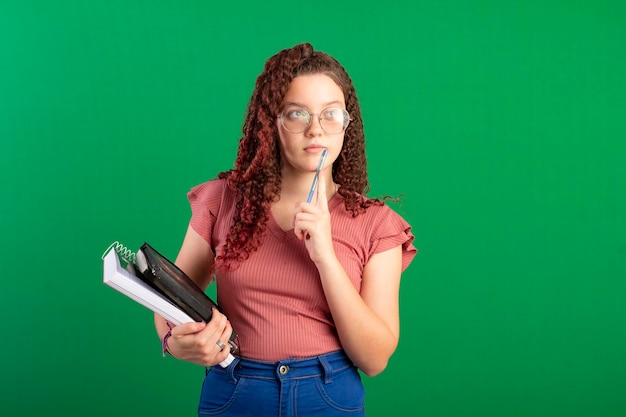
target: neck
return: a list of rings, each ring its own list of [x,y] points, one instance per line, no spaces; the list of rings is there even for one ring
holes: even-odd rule
[[[295,176],[293,175],[283,175],[281,182],[281,195],[280,199],[284,201],[305,201],[309,193],[314,177],[314,173],[307,173]],[[336,192],[336,186],[332,180],[332,168],[325,171],[326,190],[328,201]]]

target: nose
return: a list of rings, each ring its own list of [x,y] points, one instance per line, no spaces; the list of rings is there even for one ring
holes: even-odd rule
[[[311,114],[311,120],[306,130],[306,134],[309,136],[319,136],[323,134],[324,133],[323,129],[321,125],[321,120],[319,115],[317,114]]]

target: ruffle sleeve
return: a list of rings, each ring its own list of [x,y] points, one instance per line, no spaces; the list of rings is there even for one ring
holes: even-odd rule
[[[187,197],[190,203],[192,214],[190,222],[191,227],[212,246],[211,238],[216,219],[221,207],[224,192],[225,180],[212,180],[196,186],[188,192]]]
[[[411,231],[411,227],[403,218],[386,205],[381,207],[374,224],[371,236],[370,256],[376,253],[383,252],[399,245],[402,245],[402,272],[407,268],[417,253],[417,248],[412,244],[415,238]]]

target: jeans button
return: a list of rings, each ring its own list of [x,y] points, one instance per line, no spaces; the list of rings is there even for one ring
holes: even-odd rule
[[[279,367],[279,373],[282,375],[286,375],[288,373],[289,369],[289,367],[285,365],[283,365]]]

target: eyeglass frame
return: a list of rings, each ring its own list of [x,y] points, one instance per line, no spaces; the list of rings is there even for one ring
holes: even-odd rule
[[[302,131],[294,131],[290,130],[285,126],[283,117],[285,112],[288,108],[283,109],[277,117],[281,120],[281,125],[290,133],[303,133],[312,126],[313,120],[313,116],[317,116],[319,125],[323,131],[328,134],[337,134],[344,133],[352,120],[348,111],[340,107],[331,106],[323,109],[318,113],[313,113],[307,108],[303,106],[294,106],[307,112],[309,116],[309,120],[305,127]],[[334,133],[328,133],[320,121],[322,120],[319,116],[325,112],[330,109],[334,109],[341,110],[344,115],[344,124],[343,128],[340,132]]]

